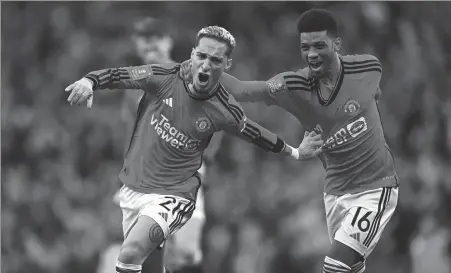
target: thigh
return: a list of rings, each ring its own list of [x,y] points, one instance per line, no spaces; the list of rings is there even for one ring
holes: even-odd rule
[[[378,241],[384,229],[394,212],[397,204],[398,194],[398,188],[385,187],[375,190],[373,190],[351,195],[342,200],[342,204],[346,209],[346,213],[337,232],[335,234],[334,239],[350,247],[366,258],[371,253]]]
[[[165,237],[164,233],[158,222],[151,218],[145,215],[141,215],[131,229],[124,240],[121,250],[120,258],[123,252],[127,250],[133,254],[128,253],[128,255],[132,255],[133,260],[134,260],[133,264],[142,264],[151,253],[155,252],[159,245],[164,241]]]

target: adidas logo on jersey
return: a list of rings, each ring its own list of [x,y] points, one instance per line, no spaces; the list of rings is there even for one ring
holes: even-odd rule
[[[163,102],[169,106],[172,107],[172,105],[173,99],[171,98],[166,98],[168,99],[164,99]]]

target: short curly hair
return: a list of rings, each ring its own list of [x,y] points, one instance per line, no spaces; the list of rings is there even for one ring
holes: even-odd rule
[[[336,20],[331,12],[323,9],[318,9],[314,8],[316,9],[311,9],[303,13],[299,18],[297,23],[297,27],[298,33],[304,33],[322,31],[326,30],[328,35],[335,37],[339,36],[338,35],[338,24]]]
[[[205,37],[215,39],[221,42],[224,42],[228,47],[226,54],[229,58],[233,51],[236,46],[236,42],[234,37],[230,32],[223,28],[218,26],[208,26],[203,28],[198,32],[196,39],[196,46],[200,44],[199,43],[200,39]]]

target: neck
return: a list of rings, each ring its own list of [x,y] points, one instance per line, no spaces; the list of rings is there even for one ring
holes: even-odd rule
[[[337,53],[334,53],[334,57],[330,68],[321,78],[322,81],[332,84],[333,82],[334,84],[339,75],[340,71],[340,61]]]

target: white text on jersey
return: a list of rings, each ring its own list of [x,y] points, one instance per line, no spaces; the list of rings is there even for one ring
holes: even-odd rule
[[[200,140],[190,138],[186,135],[173,126],[172,126],[167,117],[161,114],[159,119],[152,114],[151,121],[151,125],[155,125],[154,129],[155,129],[157,133],[161,138],[172,146],[179,149],[188,150],[193,150],[197,149],[200,143]]]
[[[348,124],[339,130],[327,139],[325,145],[324,143],[324,148],[329,149],[329,148],[333,148],[344,143],[345,143],[351,139],[353,139],[362,133],[366,131],[367,131],[368,127],[365,117],[360,117],[360,118]]]

